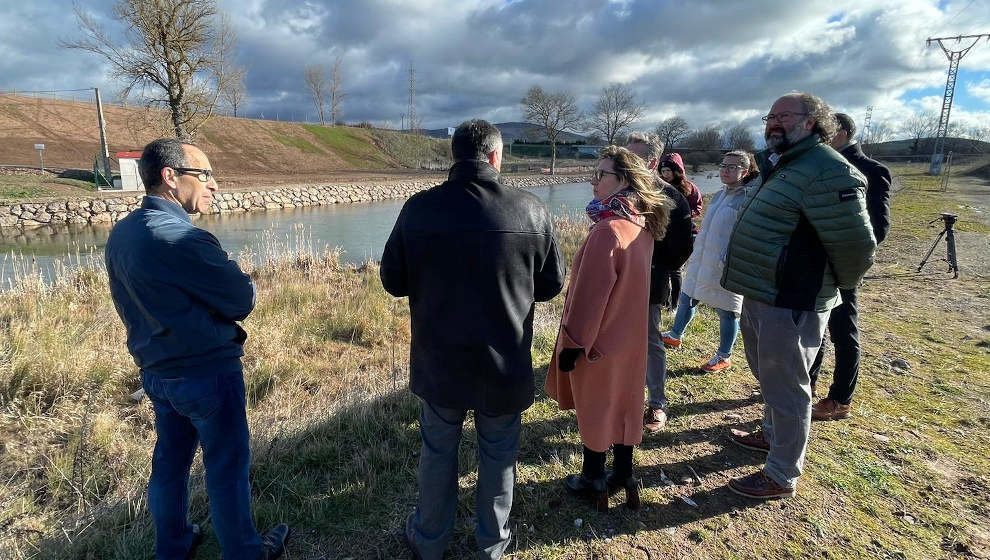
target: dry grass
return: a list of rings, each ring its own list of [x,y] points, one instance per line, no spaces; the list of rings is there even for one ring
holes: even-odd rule
[[[635,457],[644,483],[645,509],[599,514],[563,491],[561,478],[580,467],[580,442],[572,412],[562,412],[541,392],[524,419],[510,553],[517,559],[611,558],[982,558],[990,547],[985,521],[989,517],[990,327],[987,323],[988,266],[965,260],[963,279],[947,283],[942,275],[904,276],[923,253],[932,231],[920,226],[949,195],[914,189],[894,199],[894,229],[863,292],[864,360],[854,419],[814,426],[806,470],[796,499],[755,505],[724,490],[728,478],[755,469],[760,458],[728,444],[724,430],[733,425],[755,426],[760,414],[759,397],[737,344],[736,365],[725,374],[702,375],[698,369],[716,347],[717,317],[704,307],[685,336],[685,349],[670,354],[671,423],[666,433],[645,438]],[[396,558],[404,553],[395,533],[414,501],[418,449],[417,402],[407,391],[408,308],[382,291],[375,265],[341,266],[335,252],[318,248],[300,231],[285,239],[267,238],[257,253],[241,256],[259,285],[259,306],[244,325],[250,334],[244,360],[254,452],[252,478],[257,524],[262,528],[284,519],[297,529],[290,558]],[[138,386],[137,372],[124,347],[124,333],[110,303],[104,272],[95,265],[61,272],[55,285],[40,283],[27,266],[13,289],[0,293],[0,558],[152,558],[152,535],[144,494],[154,436],[151,406],[127,399]],[[468,422],[461,454],[459,517],[450,558],[468,557],[473,546],[474,431]],[[537,307],[534,352],[539,386],[553,347],[562,297]],[[563,220],[557,224],[565,254],[572,255],[586,232],[586,224]],[[208,516],[199,461],[193,479],[192,517],[200,522]],[[963,256],[986,245],[986,230],[975,226],[958,237]],[[210,532],[198,559],[220,556]],[[889,367],[895,356],[912,364],[906,373]],[[701,476],[702,485],[682,481],[693,469]],[[663,484],[661,472],[675,482]]]

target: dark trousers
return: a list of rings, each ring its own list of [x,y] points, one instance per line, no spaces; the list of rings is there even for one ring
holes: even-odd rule
[[[148,505],[156,531],[155,546],[157,560],[181,560],[187,557],[193,539],[192,527],[188,519],[189,499],[189,471],[197,449],[201,444],[212,524],[225,559],[256,559],[262,554],[262,543],[251,516],[249,475],[250,459],[245,390],[242,372],[185,378],[165,378],[142,371],[142,384],[154,408],[157,439],[152,460],[152,471],[148,488]]]
[[[840,289],[842,303],[832,310],[828,323],[829,336],[833,344],[835,357],[834,377],[827,397],[843,404],[850,404],[857,383],[860,364],[860,347],[858,326],[857,293],[855,289],[851,290]],[[822,345],[809,373],[812,385],[816,385],[821,369],[825,347],[825,338],[823,337]]]
[[[418,472],[419,496],[415,513],[407,522],[406,535],[423,560],[441,560],[454,530],[458,500],[458,451],[467,410],[443,408],[421,400],[420,431],[423,441]],[[519,446],[521,427],[521,414],[489,415],[475,410],[474,419],[478,443],[478,476],[476,490],[476,511],[477,517],[476,542],[478,547],[477,558],[491,560],[499,559],[510,542],[510,533],[508,520],[512,504],[515,476],[515,462]]]

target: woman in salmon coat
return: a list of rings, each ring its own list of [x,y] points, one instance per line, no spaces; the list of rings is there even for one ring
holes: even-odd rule
[[[573,491],[590,495],[601,512],[607,510],[609,489],[625,488],[628,507],[639,507],[638,482],[632,471],[632,447],[641,442],[646,360],[651,257],[655,239],[663,238],[672,204],[660,191],[654,189],[654,178],[638,156],[624,148],[610,146],[602,150],[599,165],[592,179],[594,197],[587,209],[592,225],[588,236],[574,258],[557,341],[546,382],[547,393],[557,401],[562,410],[575,409],[584,451],[583,473],[567,476],[566,485]],[[606,478],[605,467],[606,450],[614,446],[613,472]]]

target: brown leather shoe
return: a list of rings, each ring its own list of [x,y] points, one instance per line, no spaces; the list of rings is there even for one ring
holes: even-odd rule
[[[838,420],[848,418],[851,414],[851,405],[842,404],[835,400],[830,398],[824,398],[812,406],[812,420]]]
[[[658,433],[664,429],[667,421],[667,414],[663,409],[648,407],[644,412],[644,428],[651,433]]]
[[[755,499],[767,499],[787,497],[792,497],[795,493],[795,487],[782,486],[766,475],[765,471],[761,470],[757,472],[746,476],[729,479],[729,489],[740,495]]]
[[[741,447],[752,450],[764,453],[769,453],[770,447],[768,443],[765,439],[762,430],[757,430],[753,432],[747,432],[736,429],[730,429],[730,441]]]

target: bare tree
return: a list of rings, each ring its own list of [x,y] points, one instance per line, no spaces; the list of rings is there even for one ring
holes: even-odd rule
[[[306,67],[304,77],[307,89],[313,98],[321,125],[325,126],[326,122],[325,117],[325,108],[327,101],[327,95],[330,89],[330,84],[327,79],[327,73],[323,66],[317,63],[312,63]]]
[[[656,132],[660,137],[668,151],[672,148],[681,140],[685,137],[689,130],[687,122],[682,118],[678,116],[674,116],[663,121],[656,127]]]
[[[525,120],[542,128],[551,144],[551,175],[555,174],[556,154],[556,143],[560,133],[580,126],[582,119],[581,113],[577,106],[573,95],[564,92],[552,93],[545,92],[540,86],[532,86],[521,101],[523,108]]]
[[[903,129],[913,140],[910,149],[913,154],[918,152],[921,139],[931,137],[935,134],[938,124],[938,115],[931,111],[925,111],[914,115],[905,122]],[[867,131],[869,136],[873,136],[872,131]]]
[[[345,93],[341,89],[342,85],[341,64],[341,57],[337,56],[334,60],[330,73],[329,93],[330,97],[329,101],[332,125],[336,125],[340,117],[340,107],[341,103],[345,97]]]
[[[887,122],[872,122],[865,138],[863,138],[863,143],[872,145],[886,142],[892,139],[894,135],[893,130]]]
[[[246,74],[246,68],[237,66],[230,69],[230,78],[225,89],[221,93],[223,99],[226,104],[232,111],[234,117],[238,117],[238,109],[245,103],[246,97],[246,90],[244,82],[244,77]]]
[[[139,96],[147,106],[169,110],[174,135],[181,139],[190,140],[198,128],[212,116],[218,104],[220,93],[226,89],[229,76],[229,63],[236,38],[230,25],[224,17],[219,17],[215,0],[118,0],[113,9],[114,16],[126,30],[123,42],[113,40],[80,4],[74,7],[84,38],[60,43],[63,47],[83,50],[100,55],[109,62],[113,77],[124,82],[121,97]]]
[[[720,149],[721,143],[721,134],[719,129],[715,125],[710,125],[706,127],[690,133],[685,139],[683,143],[684,147],[692,149],[710,151],[716,151]]]
[[[738,123],[724,132],[722,144],[723,148],[731,150],[744,150],[748,152],[755,152],[755,143],[752,135],[747,127],[742,123]]]
[[[617,135],[640,119],[645,107],[637,101],[631,89],[624,85],[616,83],[604,87],[593,109],[588,117],[587,128],[601,134],[608,144],[614,144]]]

